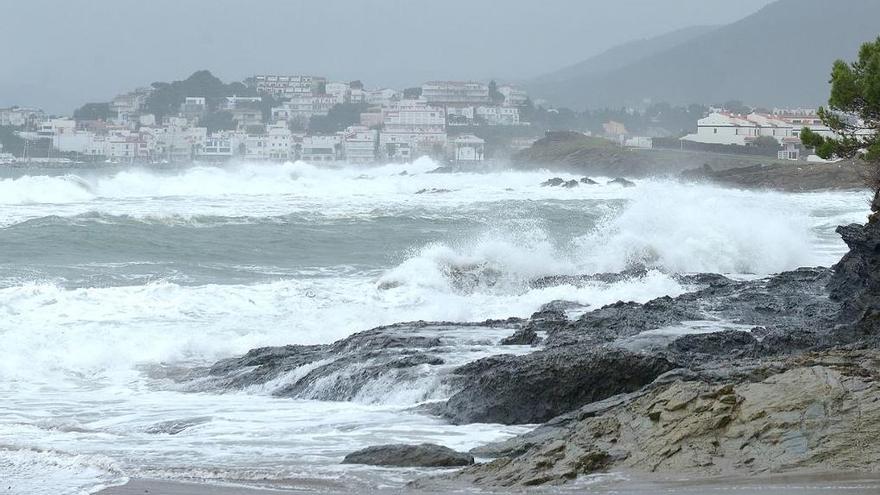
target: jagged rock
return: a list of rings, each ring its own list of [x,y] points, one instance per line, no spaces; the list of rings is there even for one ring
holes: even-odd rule
[[[633,187],[637,184],[624,178],[619,177],[612,180],[607,183],[609,185],[616,185],[624,187]]]
[[[502,340],[500,345],[537,345],[542,340],[532,326],[517,330],[513,335]]]
[[[402,444],[392,445],[373,446],[352,453],[346,456],[342,462],[346,464],[361,464],[379,466],[406,467],[455,467],[466,466],[474,464],[474,457],[469,454],[456,451],[446,447],[433,444],[424,443],[419,445],[406,445]]]
[[[418,322],[390,325],[358,333],[329,345],[291,346],[255,349],[241,357],[223,360],[209,368],[193,370],[181,379],[189,390],[231,390],[259,386],[270,386],[269,392],[276,396],[305,399],[340,401],[354,400],[366,393],[372,394],[391,393],[386,383],[395,383],[402,387],[418,382],[431,374],[438,377],[438,390],[442,390],[444,380],[461,362],[455,353],[456,345],[487,346],[499,344],[500,336],[494,342],[482,336],[487,330],[500,329],[520,330],[524,323],[517,318],[480,323]],[[472,335],[460,331],[467,328]]]
[[[842,302],[843,307],[838,319],[841,323],[854,324],[845,331],[838,332],[838,337],[844,341],[849,341],[869,335],[877,335],[880,331],[880,222],[874,221],[863,226],[856,224],[838,227],[837,231],[850,248],[847,254],[833,267],[834,273],[828,285],[832,299]]]
[[[600,273],[585,275],[555,275],[543,277],[530,281],[530,287],[535,288],[542,288],[561,285],[573,285],[577,287],[583,287],[590,283],[599,282],[609,284],[646,276],[647,272],[644,266],[638,266],[614,273]]]
[[[599,183],[587,177],[584,177],[580,179],[580,183],[582,184],[589,185],[596,185]]]
[[[542,183],[541,184],[542,187],[555,187],[563,185],[565,182],[565,180],[561,178],[556,177],[548,180]]]
[[[562,186],[562,187],[567,188],[574,188],[579,186],[579,184],[577,180],[570,180],[565,182]]]
[[[880,443],[871,440],[880,434],[880,351],[839,350],[802,356],[779,364],[781,368],[751,379],[714,383],[703,380],[677,381],[656,386],[588,413],[566,415],[569,419],[524,436],[525,442],[508,441],[505,448],[496,447],[494,453],[503,456],[489,463],[466,468],[455,477],[486,486],[503,486],[563,483],[579,475],[605,469],[647,473],[674,473],[678,476],[748,476],[756,473],[821,470],[832,472],[874,472],[880,453]]]
[[[479,422],[510,424],[525,424],[542,422],[586,404],[621,393],[631,392],[649,383],[661,374],[673,368],[673,364],[660,357],[632,353],[619,349],[568,346],[550,351],[540,351],[523,356],[498,356],[482,359],[459,368],[454,372],[464,386],[441,407],[440,414],[457,424]]]
[[[176,435],[188,429],[198,425],[210,422],[212,418],[208,416],[204,417],[200,417],[165,421],[157,423],[145,429],[144,431],[149,434],[159,434]]]

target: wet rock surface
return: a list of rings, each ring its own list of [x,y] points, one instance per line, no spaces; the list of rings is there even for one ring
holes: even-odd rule
[[[456,467],[466,466],[474,464],[474,457],[470,454],[456,451],[447,447],[431,444],[409,445],[398,444],[390,445],[373,446],[352,453],[346,456],[342,462],[344,464],[361,464],[379,466],[406,467],[425,467],[429,468]]]
[[[609,181],[607,184],[610,185],[615,185],[625,187],[635,187],[635,183],[629,180],[624,178],[619,177]]]
[[[489,354],[499,353],[501,341],[523,328],[523,321],[516,319],[478,323],[420,322],[396,324],[361,332],[332,344],[307,346],[299,345],[254,349],[241,357],[223,360],[208,368],[195,369],[180,379],[188,389],[218,391],[247,389],[257,387],[279,397],[336,401],[358,400],[372,402],[395,392],[394,388],[404,388],[426,382],[433,385],[420,387],[426,395],[413,400],[435,399],[434,393],[443,396],[447,377],[459,365]]]

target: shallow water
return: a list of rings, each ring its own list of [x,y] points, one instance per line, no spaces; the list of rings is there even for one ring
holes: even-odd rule
[[[378,325],[418,319],[468,321],[529,315],[546,302],[564,298],[595,307],[622,299],[640,301],[687,291],[672,274],[710,271],[755,277],[807,265],[830,265],[845,251],[834,231],[835,225],[865,220],[867,194],[851,192],[795,194],[743,191],[655,180],[639,181],[635,189],[603,185],[567,189],[539,187],[549,177],[578,178],[544,171],[479,174],[429,174],[436,164],[425,158],[410,164],[328,170],[306,164],[201,166],[167,170],[124,169],[0,172],[0,476],[14,493],[82,493],[132,477],[232,480],[334,479],[353,487],[397,487],[413,473],[338,466],[339,460],[349,451],[374,443],[431,441],[462,450],[517,434],[527,428],[492,425],[452,426],[410,410],[418,402],[444,399],[444,391],[428,378],[418,389],[397,389],[393,383],[348,403],[272,399],[267,388],[227,394],[189,393],[157,375],[156,369],[203,365],[266,345],[326,343]],[[652,268],[645,277],[616,283],[532,289],[527,281],[540,276],[617,271],[639,263]],[[501,351],[490,342],[477,349],[463,342],[458,357],[462,362]],[[154,425],[168,421],[193,423],[178,434],[152,433]],[[479,275],[463,283],[455,274],[476,268]]]

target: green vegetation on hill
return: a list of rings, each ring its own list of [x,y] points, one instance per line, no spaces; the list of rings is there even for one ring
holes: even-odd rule
[[[346,103],[342,104],[338,104],[331,108],[326,116],[317,115],[310,118],[309,129],[311,132],[329,134],[345,130],[349,126],[360,124],[360,114],[366,112],[370,106],[364,103]]]
[[[74,111],[73,118],[78,121],[101,120],[107,121],[116,117],[117,115],[111,108],[111,103],[103,102],[101,103],[88,103]]]
[[[158,120],[168,115],[175,115],[186,97],[205,97],[209,111],[216,110],[221,100],[226,97],[234,95],[241,96],[257,96],[256,91],[239,82],[225,84],[207,70],[201,70],[194,73],[185,80],[168,83],[164,82],[156,82],[152,84],[154,90],[147,99],[145,112],[154,114]]]

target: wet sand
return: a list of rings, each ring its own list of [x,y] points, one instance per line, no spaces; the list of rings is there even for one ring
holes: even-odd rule
[[[273,495],[312,494],[331,495],[357,493],[397,494],[444,493],[528,493],[567,494],[580,493],[602,495],[691,495],[715,494],[758,495],[821,495],[825,494],[874,495],[880,494],[880,473],[872,475],[832,474],[798,475],[780,475],[748,479],[736,478],[724,478],[708,480],[641,480],[601,479],[591,483],[576,483],[562,486],[534,488],[500,488],[496,491],[457,485],[439,484],[428,490],[404,489],[406,488],[365,491],[363,487],[341,490],[336,486],[292,488],[254,488],[143,479],[136,479],[123,486],[105,489],[96,495]]]

